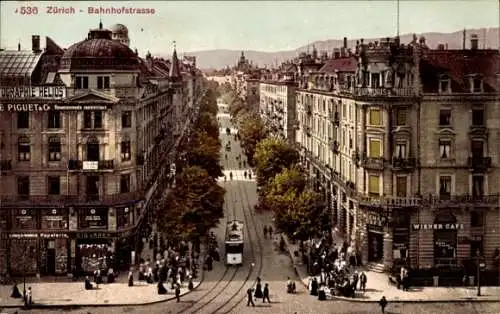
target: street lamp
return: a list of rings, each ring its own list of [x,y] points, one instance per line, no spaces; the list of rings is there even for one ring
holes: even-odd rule
[[[477,251],[476,249],[476,258],[477,264],[476,262],[477,272],[477,296],[481,296],[481,291],[480,278],[480,274],[481,268],[485,267],[485,265],[482,261],[482,257],[481,256],[479,248]]]

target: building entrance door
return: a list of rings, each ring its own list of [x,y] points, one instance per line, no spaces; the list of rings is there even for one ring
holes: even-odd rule
[[[378,232],[368,231],[368,261],[372,262],[376,262],[382,260],[383,256],[383,234]]]
[[[48,248],[47,251],[47,274],[50,275],[55,275],[56,257],[56,252],[55,248]]]

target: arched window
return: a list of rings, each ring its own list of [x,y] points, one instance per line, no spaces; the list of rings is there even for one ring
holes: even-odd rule
[[[18,160],[21,161],[30,161],[30,142],[29,138],[25,136],[21,136],[18,140]]]
[[[48,141],[48,149],[49,153],[48,158],[49,161],[60,161],[61,159],[61,145],[60,138],[58,137],[50,137]]]

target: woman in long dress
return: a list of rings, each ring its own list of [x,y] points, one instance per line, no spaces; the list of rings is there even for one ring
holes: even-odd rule
[[[263,298],[263,293],[262,289],[261,280],[259,276],[257,279],[256,289],[255,287],[254,297],[257,299]]]

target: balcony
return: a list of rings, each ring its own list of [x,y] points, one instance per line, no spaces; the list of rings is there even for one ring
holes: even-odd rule
[[[360,87],[354,89],[354,96],[359,97],[412,97],[416,96],[414,89],[410,88],[394,88],[378,87],[374,88],[368,87]]]
[[[109,160],[91,161],[73,160],[69,160],[68,165],[68,170],[73,170],[96,171],[100,171],[113,170],[114,168],[114,160]]]
[[[424,204],[426,201],[419,197],[405,197],[383,196],[378,197],[368,196],[362,196],[359,200],[359,204],[363,206],[389,207],[410,208],[418,207]]]
[[[488,170],[488,168],[492,168],[492,158],[490,157],[469,157],[468,160],[468,166],[471,172],[484,172]]]
[[[500,194],[496,194],[484,195],[453,195],[449,196],[433,195],[429,195],[428,200],[431,205],[439,207],[444,207],[464,205],[476,206],[480,205],[485,206],[491,206],[489,205],[497,206],[500,201]]]
[[[311,115],[312,113],[312,105],[310,104],[306,104],[305,106],[305,110],[308,115]]]
[[[63,206],[67,206],[90,205],[94,204],[103,205],[112,205],[144,199],[144,193],[140,191],[133,191],[135,192],[121,193],[109,195],[92,194],[66,195],[0,195],[0,207],[21,206],[54,206],[58,207]]]
[[[339,141],[335,140],[330,140],[329,145],[330,149],[336,154],[338,154],[340,151],[340,146]]]
[[[404,170],[409,171],[407,170],[412,170],[416,167],[417,161],[416,163],[416,158],[405,158],[393,157],[392,162],[393,171],[394,170]]]
[[[8,171],[12,170],[12,161],[10,160],[0,160],[0,170],[3,171]]]
[[[361,166],[366,169],[375,170],[380,170],[380,171],[384,170],[384,158],[380,158],[364,157],[362,160]]]

